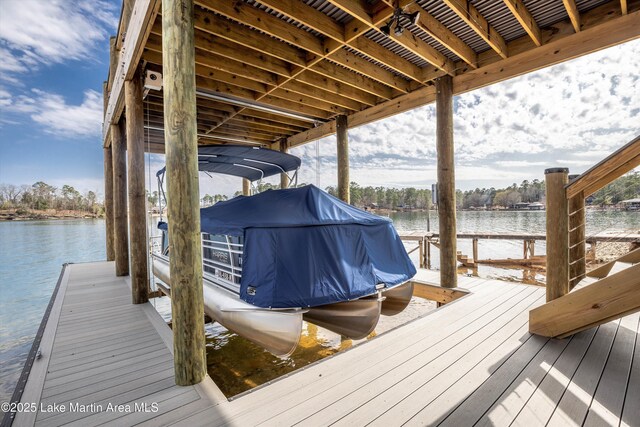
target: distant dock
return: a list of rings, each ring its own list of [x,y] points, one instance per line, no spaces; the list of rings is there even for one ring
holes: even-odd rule
[[[535,255],[535,241],[546,241],[546,234],[534,233],[512,233],[466,232],[456,234],[457,239],[463,239],[472,240],[472,257],[467,256],[458,251],[457,261],[466,267],[475,268],[479,263],[496,264],[508,264],[521,265],[544,264],[544,258]],[[522,241],[523,245],[522,258],[517,258],[501,260],[479,259],[478,242],[483,239],[490,240],[499,240]],[[399,234],[402,241],[409,242],[416,242],[417,246],[409,249],[409,253],[419,251],[420,268],[431,268],[431,246],[439,247],[439,233],[418,231]],[[595,244],[605,242],[628,243],[640,243],[640,233],[619,232],[621,233],[598,233],[585,238],[584,243],[591,245],[590,254],[595,257]]]

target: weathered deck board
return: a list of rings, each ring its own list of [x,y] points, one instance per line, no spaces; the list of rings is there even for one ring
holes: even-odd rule
[[[129,420],[142,422],[181,408],[186,404],[196,402],[201,407],[212,407],[225,400],[209,378],[206,383],[193,387],[177,387],[173,377],[173,359],[169,328],[154,311],[150,318],[151,304],[132,305],[130,289],[124,279],[115,277],[113,263],[91,263],[67,266],[62,282],[55,310],[50,317],[44,334],[53,338],[49,344],[41,346],[43,357],[34,363],[45,369],[35,370],[26,387],[40,387],[38,392],[24,392],[29,396],[36,396],[43,408],[52,404],[65,405],[65,412],[40,411],[36,414],[20,414],[13,425],[95,425],[103,423],[127,425]],[[158,412],[135,411],[131,413],[117,411],[73,412],[69,410],[71,403],[106,408],[108,404],[158,403]]]
[[[20,417],[15,425],[149,425],[215,426],[230,425],[365,425],[499,425],[640,425],[640,313],[580,333],[561,341],[528,334],[528,310],[544,302],[544,288],[461,276],[458,286],[470,290],[470,294],[407,324],[356,347],[227,401],[210,380],[193,388],[174,386],[171,331],[149,303],[133,307],[127,282],[113,275],[113,263],[70,265],[56,301],[57,315],[52,312],[43,346],[43,358],[35,364],[25,394],[46,405],[54,403],[107,404],[158,404],[158,412],[39,413],[36,418]],[[420,270],[416,279],[438,284],[438,272]]]

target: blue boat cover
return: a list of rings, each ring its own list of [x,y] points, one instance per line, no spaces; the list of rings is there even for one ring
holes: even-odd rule
[[[201,230],[211,234],[225,234],[244,237],[244,247],[240,298],[254,306],[276,308],[309,307],[356,299],[375,293],[377,284],[384,284],[391,288],[415,276],[416,270],[390,220],[363,211],[345,203],[312,185],[306,187],[269,191],[248,197],[238,197],[201,210]]]
[[[199,171],[218,173],[242,177],[253,181],[281,173],[293,171],[299,168],[301,164],[300,158],[286,153],[260,147],[253,147],[234,145],[212,145],[198,147],[198,165]],[[159,176],[165,173],[166,168],[162,168],[156,175]]]

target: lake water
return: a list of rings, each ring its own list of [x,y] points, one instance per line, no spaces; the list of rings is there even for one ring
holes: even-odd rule
[[[19,375],[61,270],[62,263],[78,263],[105,259],[105,237],[104,220],[69,220],[0,222],[0,402],[8,400]],[[229,396],[299,368],[321,358],[356,344],[313,325],[305,325],[300,346],[289,359],[279,359],[216,324],[209,324],[207,328],[207,346],[210,374]],[[463,232],[522,232],[545,233],[545,212],[458,212],[458,231]],[[613,230],[640,230],[640,214],[629,212],[595,212],[587,212],[587,234]],[[480,240],[479,246],[480,258],[518,258],[522,256],[522,242]],[[398,232],[426,231],[426,212],[391,213]],[[376,334],[433,309],[433,304],[420,300],[412,303],[410,309],[400,317],[381,322]],[[481,267],[477,272],[482,276],[522,280],[522,270],[509,270]],[[166,297],[152,302],[165,319],[170,319],[170,302]],[[459,247],[464,253],[471,254],[471,241],[460,240]],[[437,213],[431,212],[431,230],[437,230]],[[536,253],[543,254],[545,245],[541,242],[536,247]],[[433,250],[433,266],[438,267],[437,250]],[[533,275],[541,280],[538,272]],[[417,260],[417,252],[411,255]]]
[[[78,263],[106,259],[104,220],[79,219],[75,220],[17,221],[0,222],[0,402],[7,401],[18,378],[34,337],[57,282],[63,264],[69,262]]]

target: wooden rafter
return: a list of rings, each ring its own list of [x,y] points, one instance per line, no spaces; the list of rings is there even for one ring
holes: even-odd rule
[[[323,57],[324,50],[323,41],[310,33],[285,22],[274,16],[247,4],[238,4],[232,0],[198,0],[197,4],[245,26],[260,30],[272,37],[282,40],[300,49],[301,55],[306,57],[295,61],[286,58],[282,58],[294,64],[308,69],[306,53]],[[393,54],[381,46],[367,39],[356,46],[351,46],[361,53],[381,63],[399,73],[415,80],[420,80],[421,69],[408,61]],[[381,82],[401,89],[407,84],[400,79],[394,79],[394,74],[387,72],[388,78]],[[271,43],[263,44],[261,50],[273,54],[269,48],[271,44],[283,45],[275,40],[271,40]],[[342,62],[337,58],[331,57],[333,61],[349,69],[349,64]],[[219,22],[210,21],[212,25],[226,25]],[[245,27],[248,32],[255,33],[256,32]],[[223,27],[225,32],[228,29]],[[389,83],[390,79],[394,83]]]
[[[541,46],[542,44],[541,32],[539,27],[535,20],[522,1],[523,0],[504,0],[504,2],[537,46]]]
[[[580,31],[580,14],[578,10],[576,5],[575,0],[563,0],[564,5],[573,26],[576,33]]]
[[[405,10],[409,13],[419,12],[418,19],[416,24],[419,28],[455,54],[468,64],[474,68],[478,68],[477,57],[476,52],[439,21],[415,3],[409,5]]]
[[[636,10],[628,15],[620,17],[613,8],[618,6],[609,3],[584,13],[583,18],[583,27],[579,33],[574,33],[570,21],[558,23],[546,33],[546,42],[542,47],[530,48],[522,48],[530,44],[528,35],[510,42],[509,49],[519,53],[506,59],[496,60],[475,70],[471,70],[454,77],[454,96],[514,77],[551,65],[575,58],[608,47],[640,38],[640,10]],[[435,92],[432,87],[423,87],[412,92],[384,102],[360,112],[351,114],[348,118],[350,128],[370,123],[393,115],[429,104],[435,100]],[[335,123],[331,121],[290,137],[287,142],[289,147],[300,145],[335,133]]]
[[[621,12],[624,16],[625,15],[628,13],[628,7],[627,0],[621,0]]]
[[[507,59],[507,46],[503,37],[497,32],[468,0],[442,0],[474,31],[496,52],[503,58]]]
[[[282,80],[276,88],[286,84],[300,74],[323,60],[325,56],[322,49],[318,50],[318,46],[310,33],[287,24],[283,25],[282,21],[275,17],[252,7],[235,8],[227,2],[216,2],[212,5],[207,2],[201,6],[212,7],[214,11],[242,24],[249,25],[259,29],[274,37],[281,39],[306,50],[311,54],[315,54],[317,58],[311,58],[306,64],[299,64],[292,76]],[[405,87],[405,83],[387,71],[370,65],[365,71],[372,69],[377,71],[376,76],[384,76],[387,80],[380,82],[387,84],[389,79],[393,83],[391,87]],[[414,68],[411,73],[423,74],[420,69],[407,61],[393,61],[396,71],[398,66],[406,69],[405,63]],[[350,68],[348,63],[339,63],[339,58],[333,57],[332,60],[340,65]],[[257,96],[257,100],[272,99],[269,95]],[[308,41],[300,47],[300,40]],[[384,49],[379,46],[375,49]],[[204,23],[210,24],[210,20]],[[368,49],[366,53],[371,53]],[[367,73],[367,77],[372,77]]]
[[[441,70],[450,75],[455,75],[455,66],[452,61],[427,43],[414,35],[409,31],[404,31],[400,34],[390,33],[389,37],[404,48]],[[365,5],[358,1],[346,0],[327,0],[331,3],[345,12],[350,14],[364,24],[377,31],[381,31],[373,21],[371,17],[366,11]],[[350,46],[356,46],[364,41],[368,39],[362,37],[357,39],[354,43],[350,43]]]

